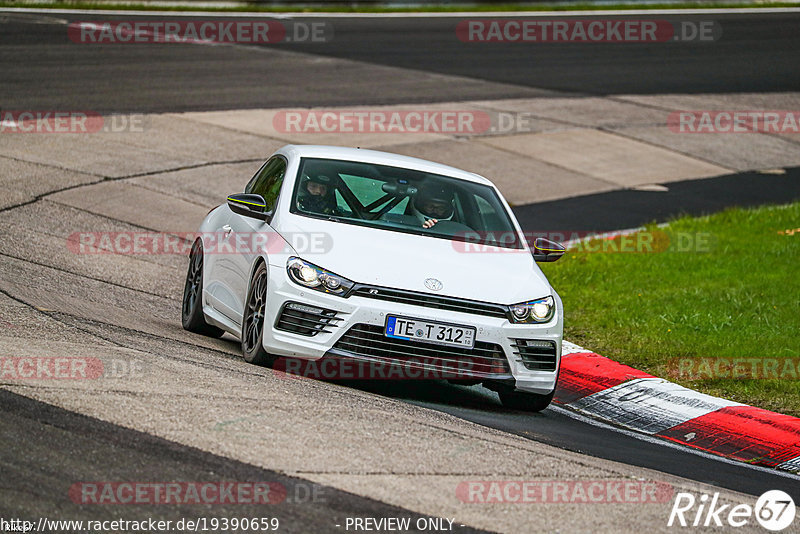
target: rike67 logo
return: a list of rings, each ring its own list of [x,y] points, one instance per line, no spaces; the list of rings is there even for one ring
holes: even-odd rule
[[[697,498],[692,493],[677,492],[669,518],[667,526],[694,527],[741,527],[753,524],[753,519],[764,528],[774,532],[781,531],[793,524],[796,513],[795,504],[791,496],[780,490],[770,490],[761,495],[757,500],[754,506],[747,504],[719,504],[719,492],[711,496],[704,494]]]

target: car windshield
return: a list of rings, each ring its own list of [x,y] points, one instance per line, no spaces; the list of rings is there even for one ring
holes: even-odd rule
[[[372,227],[385,230],[417,234],[484,245],[518,249],[522,248],[519,237],[505,208],[494,189],[486,185],[416,170],[369,163],[327,159],[302,158],[292,199],[291,212],[303,215],[334,220],[344,223]]]

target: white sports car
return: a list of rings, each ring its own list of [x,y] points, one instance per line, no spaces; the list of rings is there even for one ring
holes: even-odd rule
[[[563,328],[562,302],[535,262],[556,260],[565,252],[561,245],[539,238],[530,247],[508,205],[492,182],[478,175],[425,160],[369,150],[337,147],[288,145],[277,151],[255,174],[241,194],[234,194],[207,215],[191,251],[182,307],[182,327],[193,332],[215,336],[228,332],[240,339],[245,361],[275,366],[277,360],[315,364],[327,362],[359,363],[360,377],[385,378],[386,367],[404,372],[387,378],[443,378],[472,385],[479,383],[497,392],[504,406],[539,412],[551,402],[558,376]]]

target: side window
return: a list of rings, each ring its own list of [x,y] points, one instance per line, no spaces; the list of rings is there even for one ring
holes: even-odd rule
[[[257,174],[247,185],[244,192],[250,194],[259,194],[265,199],[268,211],[275,208],[287,166],[285,160],[281,157],[276,156],[267,162]]]

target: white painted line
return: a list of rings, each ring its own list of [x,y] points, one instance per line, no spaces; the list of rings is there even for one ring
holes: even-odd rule
[[[653,434],[725,407],[742,406],[742,404],[700,393],[660,378],[642,378],[628,381],[580,399],[568,406],[610,422],[643,432]]]
[[[562,243],[567,249],[571,248],[578,244],[587,243],[593,240],[599,239],[601,240],[614,238],[628,235],[646,230],[645,226],[627,229],[610,231],[608,232],[598,233],[579,238],[568,240]]]
[[[800,474],[800,457],[798,457],[793,459],[786,462],[781,463],[775,468],[787,471]]]
[[[585,243],[597,239],[613,239],[617,237],[625,236],[648,230],[643,226],[639,227],[617,230],[590,235],[585,237],[568,240],[562,243],[567,249],[579,244]],[[666,228],[672,223],[668,222],[664,222],[654,225],[658,228]]]
[[[638,10],[634,9],[622,10],[561,11],[546,11],[472,12],[468,11],[460,12],[403,13],[399,12],[393,13],[287,13],[283,15],[299,18],[306,17],[359,18],[461,18],[528,17],[570,17],[599,16],[603,15],[612,16],[643,15],[651,14],[656,15],[690,15],[753,13],[773,13],[800,12],[800,8],[738,8],[696,9],[680,9]]]
[[[551,404],[547,409],[570,418],[593,426],[625,435],[650,444],[657,445],[693,454],[707,459],[771,474],[782,477],[800,481],[800,476],[790,472],[780,471],[767,467],[755,465],[713,454],[704,451],[638,432],[617,427],[611,425],[576,412],[567,407]]]
[[[294,12],[282,13],[252,12],[188,11],[95,10],[83,9],[12,8],[0,8],[0,12],[74,14],[106,15],[117,16],[121,15],[142,16],[199,17],[268,18],[437,18],[458,18],[527,17],[566,17],[648,15],[704,15],[727,14],[759,14],[800,13],[800,7],[788,7],[786,8],[728,8],[694,9],[624,10],[563,11],[471,12],[433,12],[357,13],[314,13]]]
[[[570,354],[579,353],[585,353],[592,352],[566,340],[562,340],[562,357]]]

